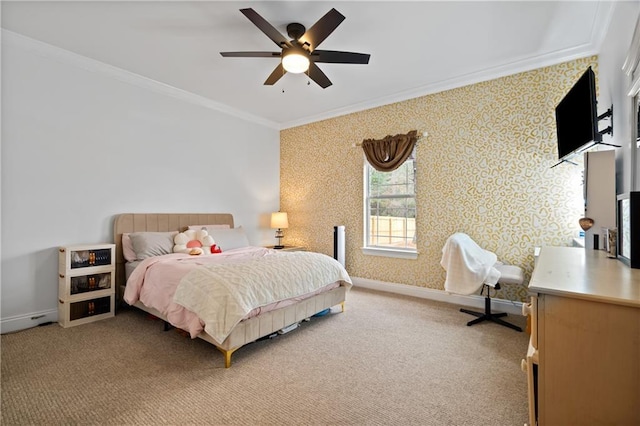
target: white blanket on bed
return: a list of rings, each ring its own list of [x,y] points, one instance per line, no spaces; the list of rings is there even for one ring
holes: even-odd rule
[[[342,265],[334,259],[326,255],[312,252],[284,252],[274,256],[267,256],[238,263],[205,265],[191,271],[183,277],[175,292],[174,301],[197,314],[205,324],[205,330],[217,343],[222,343],[234,328],[252,309],[272,303],[313,292],[333,282],[339,282],[351,288],[351,279]]]
[[[494,267],[497,261],[497,257],[495,253],[483,249],[479,246],[467,235],[463,233],[455,233],[448,238],[442,250],[441,266],[446,270],[445,291],[460,294],[468,295],[474,293],[484,284],[495,286],[502,274]]]

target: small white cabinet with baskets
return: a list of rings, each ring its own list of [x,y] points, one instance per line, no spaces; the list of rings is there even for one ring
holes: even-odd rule
[[[96,244],[94,245],[79,245],[59,247],[59,289],[58,322],[64,328],[83,324],[114,316],[115,298],[115,244]]]

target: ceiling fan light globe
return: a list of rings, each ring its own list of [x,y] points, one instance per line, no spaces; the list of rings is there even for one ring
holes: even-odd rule
[[[282,59],[282,65],[287,72],[294,73],[302,73],[307,71],[309,67],[310,63],[308,56],[300,53],[293,52],[285,54]]]

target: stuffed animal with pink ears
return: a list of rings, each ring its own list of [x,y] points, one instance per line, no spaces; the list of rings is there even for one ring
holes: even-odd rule
[[[199,230],[187,230],[177,234],[174,238],[174,242],[173,253],[183,253],[195,255],[204,254],[212,254],[212,247],[214,251],[217,247],[213,238],[209,235],[207,230],[203,229]]]

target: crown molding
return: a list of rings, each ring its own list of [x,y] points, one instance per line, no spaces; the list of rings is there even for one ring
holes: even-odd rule
[[[613,17],[617,2],[613,1],[598,1],[597,8],[592,27],[591,45],[595,51],[600,52],[602,44],[604,41],[608,32],[611,21]]]
[[[275,122],[241,111],[210,99],[140,75],[69,51],[2,28],[1,35],[3,44],[14,45],[44,57],[91,72],[99,73],[137,87],[144,89],[225,114],[274,129],[280,130],[280,125]]]
[[[598,54],[603,40],[607,32],[616,2],[603,1],[598,3],[598,9],[592,25],[590,42],[581,46],[549,53],[533,57],[522,58],[499,66],[478,70],[472,73],[440,81],[433,84],[413,88],[362,102],[349,105],[292,121],[279,123],[236,109],[202,96],[169,85],[45,43],[2,28],[2,40],[16,44],[49,58],[74,65],[80,68],[95,72],[99,72],[130,84],[201,106],[251,122],[278,130],[282,130],[325,120],[390,104],[400,102],[494,79]]]
[[[429,95],[482,82],[537,69],[590,56],[597,55],[597,50],[591,45],[585,45],[576,48],[568,49],[508,63],[497,67],[493,67],[450,79],[443,80],[434,84],[419,87],[387,96],[377,98],[363,103],[355,104],[342,108],[333,110],[317,115],[294,121],[283,123],[281,128],[285,129],[295,127],[344,115]]]
[[[623,72],[627,75],[631,77],[631,80],[627,96],[636,96],[640,91],[640,15],[637,20],[636,25],[626,59],[622,67]]]
[[[320,114],[281,124],[282,129],[291,128],[344,115],[412,99],[503,77],[533,70],[599,54],[602,43],[607,33],[613,14],[615,2],[598,2],[598,8],[592,26],[590,42],[574,48],[560,50],[542,55],[524,58],[495,67],[488,68],[450,79],[442,80],[433,84],[414,88],[387,96],[381,97],[362,103],[354,104]]]

